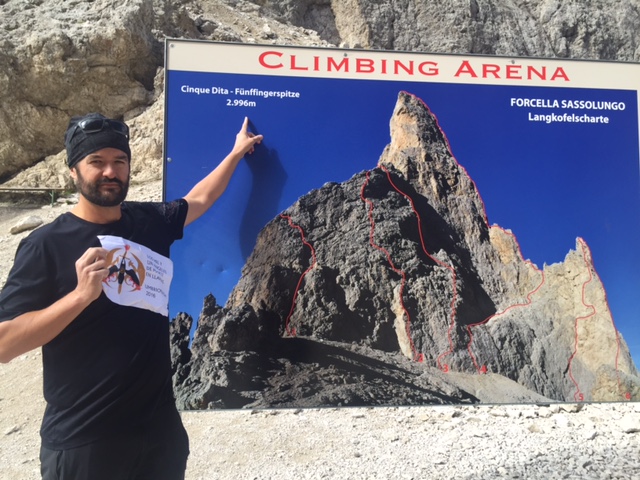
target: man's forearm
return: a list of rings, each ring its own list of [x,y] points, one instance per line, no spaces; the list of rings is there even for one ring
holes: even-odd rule
[[[226,189],[235,170],[243,155],[232,151],[215,169],[193,187],[185,197],[189,206],[185,226],[193,222],[201,216],[213,205]]]

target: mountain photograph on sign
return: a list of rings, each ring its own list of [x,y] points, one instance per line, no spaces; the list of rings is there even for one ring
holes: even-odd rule
[[[474,181],[453,155],[447,136],[429,107],[415,95],[400,90],[390,120],[390,140],[371,169],[355,172],[347,181],[331,181],[303,195],[262,227],[236,284],[223,307],[213,295],[207,295],[198,319],[181,311],[172,322],[173,379],[179,407],[186,409],[458,404],[463,403],[527,403],[623,401],[640,399],[640,377],[622,333],[617,330],[604,286],[596,270],[589,243],[578,235],[563,261],[540,266],[523,256],[516,232],[489,222],[485,204]]]

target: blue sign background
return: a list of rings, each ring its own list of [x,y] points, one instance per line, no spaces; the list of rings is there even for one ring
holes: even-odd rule
[[[484,201],[489,222],[514,231],[524,255],[539,266],[562,261],[580,235],[590,246],[595,267],[606,289],[615,324],[629,345],[636,365],[640,365],[640,329],[637,323],[640,283],[640,186],[637,93],[633,91],[355,80],[321,79],[168,71],[166,82],[166,154],[165,198],[181,198],[229,152],[245,115],[251,119],[251,130],[265,136],[264,142],[239,166],[225,194],[204,217],[187,228],[185,238],[171,248],[176,273],[171,287],[170,316],[185,311],[197,319],[205,296],[211,292],[222,306],[238,279],[261,228],[306,193],[330,181],[343,182],[359,171],[374,168],[385,146],[390,142],[389,123],[399,91],[406,91],[422,99],[436,117],[451,146],[452,153],[475,182]],[[537,98],[549,100],[601,100],[625,103],[625,110],[594,111],[519,107],[511,105],[511,98]],[[300,98],[246,97],[244,106],[231,106],[236,95],[183,93],[183,86],[233,90],[237,88],[300,92]],[[608,116],[609,124],[530,122],[528,114],[570,113]]]

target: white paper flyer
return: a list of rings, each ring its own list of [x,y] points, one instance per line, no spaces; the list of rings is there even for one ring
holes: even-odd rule
[[[108,251],[107,260],[109,267],[109,274],[103,281],[103,290],[108,298],[115,303],[126,306],[132,306],[153,311],[168,316],[168,305],[170,284],[173,276],[173,262],[168,258],[163,256],[140,244],[115,236],[98,236],[103,248]]]

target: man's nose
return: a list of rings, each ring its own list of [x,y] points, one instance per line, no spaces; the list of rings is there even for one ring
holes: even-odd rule
[[[111,178],[115,178],[116,176],[116,170],[113,164],[109,163],[106,163],[103,168],[102,175],[103,173],[103,177]]]

